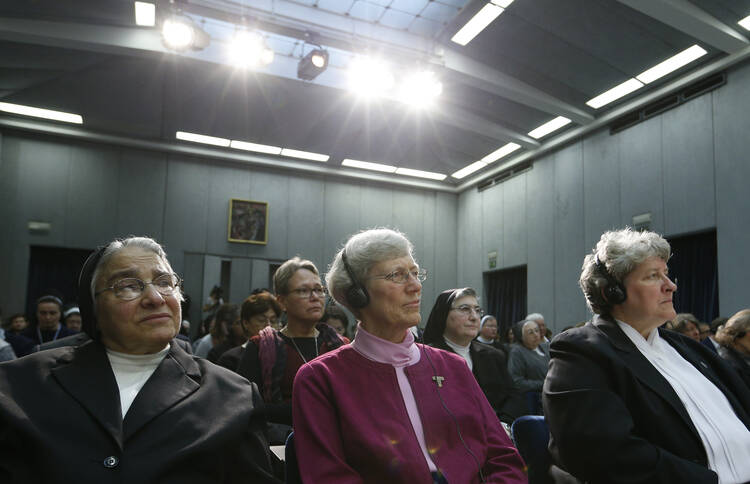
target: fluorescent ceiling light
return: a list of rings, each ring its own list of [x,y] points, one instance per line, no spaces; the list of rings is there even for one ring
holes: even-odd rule
[[[558,116],[558,117],[540,126],[528,133],[528,135],[536,139],[539,139],[553,132],[570,123],[571,120],[562,116]]]
[[[257,152],[269,154],[278,155],[281,153],[282,149],[279,147],[253,143],[234,140],[232,140],[230,146],[232,148],[241,150]]]
[[[477,161],[455,172],[451,176],[457,179],[461,179],[487,166],[487,163],[481,161]]]
[[[222,138],[198,134],[186,132],[178,131],[176,133],[176,138],[181,140],[217,146],[224,147],[228,147],[230,144],[230,140]]]
[[[488,3],[457,32],[450,40],[462,46],[467,45],[471,40],[483,30],[503,12],[503,8],[492,3]]]
[[[280,154],[283,156],[293,157],[297,158],[310,160],[314,161],[327,162],[331,156],[327,155],[291,149],[287,148],[283,148]]]
[[[629,94],[644,86],[644,84],[640,81],[632,78],[587,101],[586,104],[595,109],[597,109]]]
[[[425,171],[406,168],[397,168],[395,172],[396,174],[417,177],[430,179],[437,180],[444,180],[447,176],[447,175],[439,173]]]
[[[134,2],[135,10],[135,20],[137,25],[151,27],[155,26],[155,4],[152,3],[136,1]]]
[[[504,157],[517,150],[521,147],[519,144],[510,142],[505,145],[481,159],[481,161],[488,164],[498,160]]]
[[[350,159],[345,159],[342,161],[342,165],[345,166],[364,169],[383,172],[388,173],[393,173],[397,171],[397,167],[378,163],[375,163]]]
[[[668,59],[636,76],[637,79],[645,84],[652,82],[674,71],[707,54],[707,51],[698,45],[693,46]]]
[[[738,22],[738,24],[747,30],[750,30],[750,16],[748,16]]]
[[[77,124],[81,124],[83,123],[81,115],[57,111],[9,103],[0,102],[0,111],[29,116]]]
[[[491,3],[495,5],[499,6],[503,8],[507,8],[513,1],[514,0],[491,0]]]

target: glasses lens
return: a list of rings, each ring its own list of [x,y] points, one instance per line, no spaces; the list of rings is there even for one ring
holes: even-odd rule
[[[127,278],[116,282],[113,286],[115,296],[124,300],[131,300],[139,297],[143,290],[144,284],[141,280],[134,278]]]
[[[158,277],[151,282],[160,294],[165,295],[171,295],[174,291],[178,284],[178,279],[176,275],[172,274],[165,274]]]

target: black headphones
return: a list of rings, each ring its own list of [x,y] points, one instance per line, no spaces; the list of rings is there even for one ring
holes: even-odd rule
[[[370,301],[369,295],[365,287],[360,284],[354,275],[348,263],[348,262],[344,247],[342,250],[342,259],[345,269],[351,280],[352,284],[346,291],[346,298],[348,302],[353,308],[358,309],[366,307]]]
[[[603,296],[606,302],[611,305],[622,304],[627,298],[627,294],[624,285],[616,280],[608,271],[604,263],[601,262],[597,255],[595,255],[595,261],[596,267],[602,276],[606,279],[607,283],[606,287],[602,288]]]

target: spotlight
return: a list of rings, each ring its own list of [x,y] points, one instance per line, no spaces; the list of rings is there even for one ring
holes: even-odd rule
[[[394,81],[394,77],[390,71],[389,67],[381,61],[369,58],[357,58],[353,60],[349,69],[350,85],[350,89],[356,93],[365,97],[376,97],[386,94],[393,87]]]
[[[297,74],[298,78],[305,80],[312,80],[324,71],[325,71],[328,65],[329,53],[321,48],[318,48],[311,51],[299,61],[298,65]]]
[[[232,64],[242,68],[255,67],[262,65],[268,65],[273,61],[274,55],[274,51],[268,48],[263,37],[259,34],[255,32],[250,32],[243,30],[239,30],[235,35],[229,47],[229,57]]]
[[[405,103],[418,108],[424,108],[430,106],[434,101],[442,92],[442,84],[437,78],[434,72],[428,71],[421,71],[413,74],[404,79],[402,82],[399,94],[400,100]]]
[[[206,47],[209,42],[209,37],[207,33],[195,25],[191,18],[181,14],[174,14],[164,20],[162,27],[162,39],[165,46],[171,50],[180,51],[184,51],[189,49],[200,50]]]

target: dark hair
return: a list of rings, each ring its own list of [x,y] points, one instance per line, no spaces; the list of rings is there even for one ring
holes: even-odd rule
[[[254,295],[264,293],[271,293],[271,291],[267,288],[262,287],[260,288],[256,288],[251,291],[251,295]]]
[[[282,310],[280,305],[274,296],[266,291],[249,296],[242,304],[241,309],[241,320],[246,321],[255,315],[265,313],[268,309],[272,309],[275,313],[277,317],[281,314]]]
[[[220,342],[223,342],[229,334],[229,326],[240,318],[240,310],[238,305],[234,304],[224,304],[219,307],[214,316],[215,322],[212,330],[211,331],[211,335]]]
[[[11,314],[8,318],[3,321],[2,327],[6,329],[10,328],[12,323],[16,318],[23,317],[27,322],[28,324],[28,319],[24,313],[13,313],[15,314]]]

